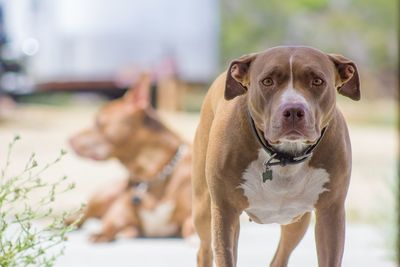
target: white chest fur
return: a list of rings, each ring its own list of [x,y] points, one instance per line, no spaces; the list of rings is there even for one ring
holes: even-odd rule
[[[272,167],[273,173],[273,179],[263,183],[261,176],[264,169],[263,163],[269,156],[264,150],[260,149],[257,160],[251,162],[243,174],[243,178],[244,182],[241,186],[248,201],[250,206],[245,210],[253,220],[260,223],[270,223],[289,224],[297,217],[305,213],[314,209],[314,205],[317,201],[320,194],[328,189],[323,187],[329,180],[329,175],[325,169],[317,169],[309,166],[307,161],[303,163],[284,167],[276,166]]]
[[[140,210],[140,215],[142,222],[144,232],[146,236],[153,237],[163,237],[170,236],[176,234],[178,227],[176,223],[170,223],[170,220],[175,207],[174,203],[170,202],[166,202],[159,205],[153,210]]]

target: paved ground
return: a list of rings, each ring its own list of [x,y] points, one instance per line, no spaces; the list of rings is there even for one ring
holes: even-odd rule
[[[152,239],[120,240],[114,243],[94,245],[87,242],[88,228],[95,229],[97,225],[92,222],[85,230],[71,234],[65,254],[57,263],[56,267],[108,267],[112,266],[125,267],[137,266],[152,267],[195,267],[197,240],[165,239]],[[343,267],[392,267],[396,266],[390,259],[381,230],[367,225],[350,224],[347,229],[346,250],[343,261]],[[253,223],[243,222],[240,236],[238,266],[266,267],[272,258],[279,238],[279,225],[258,225]],[[290,266],[298,266],[302,267],[317,266],[313,230],[311,226],[305,237],[292,255]]]
[[[376,266],[380,267],[395,266],[389,259],[394,249],[392,244],[394,237],[395,170],[398,142],[395,128],[387,126],[383,128],[368,126],[350,125],[354,163],[352,179],[347,201],[348,226],[346,252],[343,266]],[[96,106],[81,106],[61,108],[37,106],[20,108],[7,119],[0,122],[0,164],[4,159],[4,152],[8,143],[17,132],[23,138],[15,148],[10,173],[17,173],[33,151],[37,154],[39,164],[44,164],[55,158],[62,147],[69,150],[67,140],[73,133],[91,124]],[[58,263],[58,267],[144,266],[149,267],[175,266],[194,267],[196,243],[176,239],[157,239],[123,240],[107,245],[93,245],[86,242],[89,233],[96,229],[97,224],[93,222],[84,230],[71,234],[65,256]],[[46,171],[45,179],[53,179],[66,175],[78,185],[72,193],[59,197],[56,206],[57,210],[69,209],[84,201],[100,186],[126,177],[125,170],[115,161],[100,163],[78,158],[71,152],[56,166]],[[260,225],[244,222],[242,228],[239,259],[239,266],[267,266],[277,243],[279,228],[273,225]],[[190,141],[197,124],[198,116],[186,114],[173,114],[163,113],[164,120]],[[293,256],[291,266],[316,266],[315,246],[311,229]]]

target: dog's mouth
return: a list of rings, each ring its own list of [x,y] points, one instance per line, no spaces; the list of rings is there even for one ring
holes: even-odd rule
[[[277,135],[271,137],[265,132],[264,131],[264,136],[267,141],[272,145],[278,145],[283,143],[290,142],[302,143],[306,145],[311,145],[315,143],[318,139],[320,135],[317,134],[309,131],[305,132],[301,130],[295,129],[289,129]]]
[[[111,157],[112,147],[106,142],[102,139],[99,139],[98,136],[92,135],[94,136],[88,136],[82,135],[84,136],[77,136],[70,139],[70,145],[74,152],[78,155],[82,157],[91,159],[97,161],[103,161],[108,159]]]
[[[306,150],[316,144],[321,137],[322,133],[319,134],[309,135],[304,134],[303,132],[298,130],[293,129],[285,132],[276,139],[268,138],[266,134],[264,134],[265,139],[270,145],[272,147],[277,151],[286,154],[296,156],[302,155]]]
[[[305,140],[305,135],[302,131],[295,129],[291,129],[282,134],[283,138],[280,138],[280,140],[297,141],[301,141]]]
[[[320,125],[316,125],[313,127],[289,127],[282,128],[281,126],[268,128],[263,131],[257,128],[252,118],[250,113],[248,113],[250,125],[254,134],[263,148],[271,155],[271,159],[278,160],[273,163],[267,163],[270,165],[274,165],[279,164],[283,166],[302,162],[311,156],[312,152],[322,139],[326,131],[327,126],[320,131],[318,130]],[[277,138],[271,138],[270,136]]]

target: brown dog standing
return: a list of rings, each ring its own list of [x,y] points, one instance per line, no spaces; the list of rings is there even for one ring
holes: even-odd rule
[[[354,63],[342,56],[327,54],[309,47],[276,47],[257,54],[244,56],[232,62],[227,72],[221,75],[212,85],[202,107],[200,123],[196,134],[194,146],[193,181],[195,225],[201,240],[198,256],[198,266],[211,267],[214,257],[217,267],[229,267],[236,266],[239,231],[239,215],[244,211],[257,223],[281,223],[281,239],[271,266],[286,266],[291,253],[302,238],[309,224],[310,212],[316,210],[316,227],[315,232],[319,266],[340,266],[344,249],[345,219],[344,203],[351,173],[351,147],[347,128],[343,117],[336,105],[336,91],[354,100],[359,100],[360,96],[358,71]]]
[[[150,79],[148,75],[144,75],[137,84],[126,93],[123,98],[111,102],[101,109],[96,116],[95,126],[76,135],[70,141],[75,152],[81,156],[97,160],[106,160],[113,157],[118,159],[127,169],[130,174],[129,180],[111,184],[107,188],[96,193],[89,201],[80,224],[90,217],[101,218],[103,227],[100,233],[92,236],[92,241],[99,242],[113,240],[119,232],[130,236],[148,236],[152,237],[185,236],[192,234],[190,173],[191,169],[191,156],[189,146],[179,137],[165,126],[158,117],[155,111],[149,104],[149,95]]]

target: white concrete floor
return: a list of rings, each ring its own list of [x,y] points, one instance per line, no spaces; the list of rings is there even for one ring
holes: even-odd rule
[[[88,235],[98,227],[97,222],[91,221],[83,230],[72,233],[67,244],[65,255],[58,260],[56,267],[108,267],[112,266],[121,267],[141,266],[148,267],[195,267],[198,242],[195,237],[191,240],[173,239],[120,239],[116,242],[103,244],[92,244],[87,241]],[[380,229],[367,225],[359,225],[351,224],[347,226],[346,247],[343,262],[343,267],[395,267],[396,265],[389,255],[384,232]],[[279,225],[258,225],[254,223],[242,222],[242,226],[239,245],[239,253],[238,266],[266,267],[272,258],[279,238]],[[317,266],[317,261],[313,231],[311,226],[305,237],[292,255],[289,266]]]

